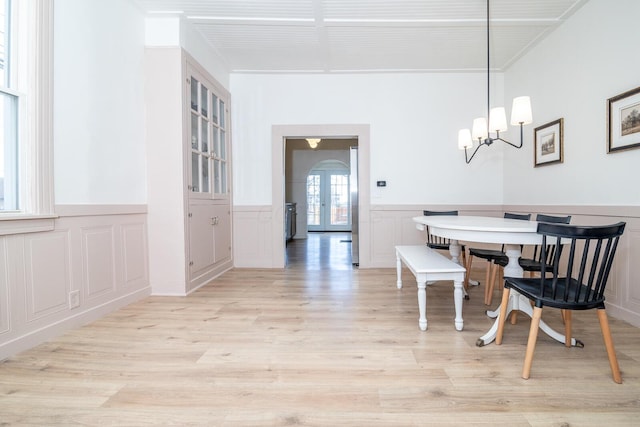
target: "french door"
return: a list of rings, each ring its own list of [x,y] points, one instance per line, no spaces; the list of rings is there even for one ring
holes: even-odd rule
[[[351,221],[349,195],[349,174],[348,170],[312,170],[307,178],[307,221],[308,231],[351,231]]]

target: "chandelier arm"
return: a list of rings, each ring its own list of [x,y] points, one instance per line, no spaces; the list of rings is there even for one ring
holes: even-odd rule
[[[468,157],[468,151],[466,147],[465,150],[465,158],[466,164],[469,164],[478,151],[480,147],[484,146],[482,145],[487,145],[483,142],[476,147],[471,156],[472,157]]]
[[[520,123],[520,141],[518,145],[515,144],[502,138],[498,135],[494,140],[499,140],[512,146],[516,148],[522,148],[523,146],[523,123]]]

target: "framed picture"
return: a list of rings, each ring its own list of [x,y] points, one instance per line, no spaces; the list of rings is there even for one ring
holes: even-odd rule
[[[640,87],[634,89],[608,99],[607,104],[607,153],[640,147]]]
[[[534,129],[534,167],[563,162],[563,118],[550,122]]]

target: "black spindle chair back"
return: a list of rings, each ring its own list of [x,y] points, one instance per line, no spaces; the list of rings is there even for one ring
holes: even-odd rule
[[[437,236],[432,235],[429,231],[428,226],[426,230],[427,234],[427,246],[433,249],[449,250],[450,244],[450,239],[444,238]],[[458,210],[441,211],[423,210],[423,216],[458,216]]]
[[[604,293],[619,240],[625,228],[625,223],[619,223],[604,227],[583,227],[540,223],[538,227],[538,233],[542,234],[541,259],[546,259],[549,263],[541,263],[541,275],[538,287],[539,300],[536,304],[555,306],[559,308],[576,310],[581,309],[604,308]],[[562,250],[555,248],[561,248],[564,242],[567,247],[568,254],[566,263],[561,263]],[[548,272],[550,277],[546,278]],[[549,266],[552,270],[548,271]]]

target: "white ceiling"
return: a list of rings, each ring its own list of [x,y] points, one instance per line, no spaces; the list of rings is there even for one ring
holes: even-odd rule
[[[148,16],[179,16],[198,31],[227,63],[230,72],[365,72],[462,71],[486,69],[486,0],[133,0]],[[504,70],[589,0],[491,0],[491,69]]]

